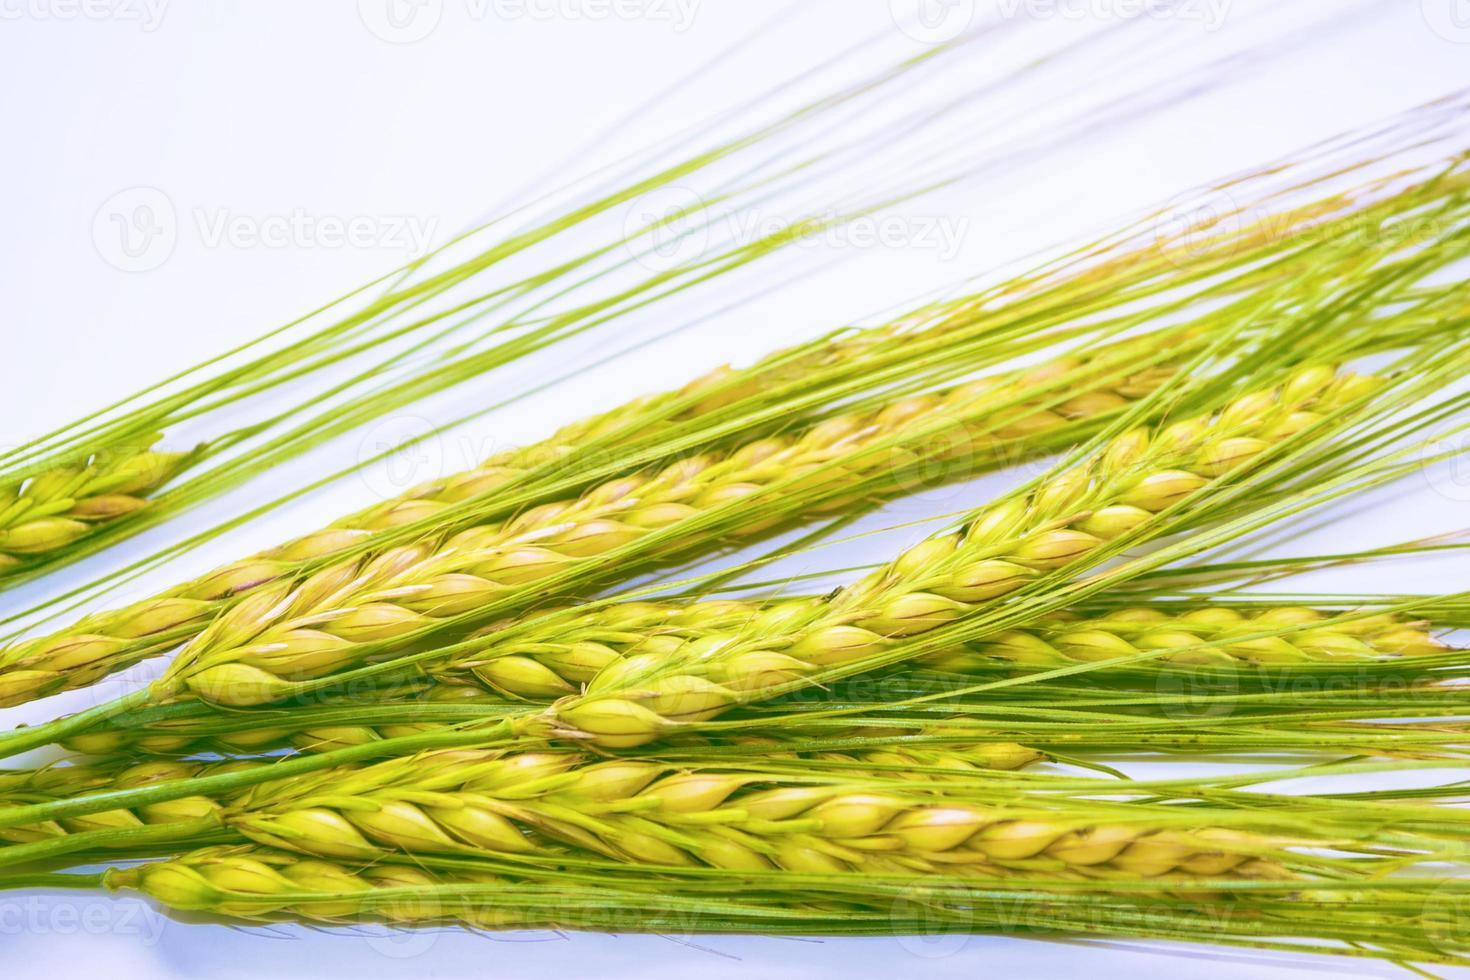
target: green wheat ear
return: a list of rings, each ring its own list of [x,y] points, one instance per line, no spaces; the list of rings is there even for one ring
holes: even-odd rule
[[[995,876],[747,873],[670,868],[629,874],[608,862],[588,861],[553,870],[497,862],[425,857],[412,864],[332,862],[251,846],[214,847],[98,874],[39,873],[11,876],[0,883],[9,887],[98,888],[138,891],[165,906],[252,921],[381,922],[404,926],[459,922],[481,930],[541,928],[645,932],[752,933],[800,936],[925,934],[934,928],[1015,935],[1019,917],[1035,935],[1141,936],[1232,945],[1248,950],[1278,950],[1415,962],[1460,963],[1464,951],[1429,905],[1460,895],[1442,881],[1426,881],[1399,888],[1254,880],[1247,887],[1216,881],[1217,900],[1208,900],[1197,890],[1180,892],[1176,881],[1073,881],[1021,872]]]
[[[1302,370],[1279,387],[1246,394],[1216,413],[1155,428],[1129,431],[1036,489],[974,512],[961,532],[935,536],[911,548],[888,565],[823,600],[773,604],[742,625],[681,629],[678,649],[630,657],[608,665],[588,681],[585,694],[568,697],[552,708],[556,725],[610,747],[639,746],[686,722],[708,719],[737,704],[758,700],[794,681],[881,655],[896,640],[933,631],[1019,590],[1046,573],[1062,570],[1114,539],[1147,528],[1155,514],[1188,500],[1282,439],[1315,426],[1341,406],[1353,404],[1376,386],[1375,380],[1315,367]],[[595,633],[599,612],[593,611],[584,626]]]
[[[32,558],[63,549],[105,523],[133,514],[151,505],[149,496],[188,463],[193,454],[140,449],[101,454],[76,466],[62,466],[45,470],[0,491],[0,568],[18,568]]]

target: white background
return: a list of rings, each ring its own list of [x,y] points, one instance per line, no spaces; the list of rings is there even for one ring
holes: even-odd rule
[[[0,188],[5,204],[0,232],[0,333],[5,351],[0,443],[8,445],[288,320],[407,259],[397,246],[338,247],[308,240],[276,245],[208,241],[207,222],[231,215],[408,216],[443,240],[527,187],[543,189],[691,123],[862,38],[888,32],[897,52],[923,47],[896,29],[888,0],[709,0],[643,5],[644,17],[596,16],[571,0],[496,7],[451,0],[403,5],[404,30],[386,29],[380,0],[131,3],[0,0]],[[533,438],[562,421],[846,322],[1039,248],[1087,232],[1182,190],[1470,84],[1470,12],[1461,1],[1312,2],[1313,13],[1335,23],[1284,56],[1240,67],[1220,90],[1108,138],[1065,150],[1046,180],[968,189],[943,205],[968,221],[960,253],[856,254],[762,303],[492,418],[493,439],[507,443]],[[170,920],[132,900],[0,895],[0,944],[9,971],[69,976],[551,975],[760,976],[1136,974],[1178,970],[1209,976],[1276,976],[1323,969],[1392,975],[1389,965],[1332,964],[1165,947],[1085,947],[983,936],[802,942],[761,938],[489,937],[447,932],[393,936],[283,929],[250,932]],[[1294,547],[1319,551],[1382,544],[1466,526],[1464,496],[1420,482],[1373,501]],[[144,186],[162,193],[179,217],[177,241],[167,258],[146,271],[119,270],[105,215],[116,194]],[[1208,4],[1220,22],[1178,21],[1178,62],[1136,66],[1182,91],[1206,52],[1262,29],[1260,3]],[[350,484],[187,559],[181,571],[202,569],[363,502],[372,487]],[[1444,565],[1423,564],[1395,577],[1394,590],[1443,588]],[[1094,21],[1119,17],[1132,3],[1068,3]],[[51,715],[68,706],[62,699],[0,716],[6,724]],[[709,68],[731,45],[779,15],[785,18]],[[891,519],[922,515],[925,501],[891,509]],[[1324,588],[1373,588],[1372,580],[1332,579]],[[356,446],[344,445],[328,463],[351,462]]]

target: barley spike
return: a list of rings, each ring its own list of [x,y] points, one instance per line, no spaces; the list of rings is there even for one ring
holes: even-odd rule
[[[919,665],[960,673],[1003,661],[1045,667],[1135,655],[1148,650],[1181,649],[1178,655],[1163,653],[1161,663],[1283,663],[1379,659],[1440,653],[1448,649],[1413,620],[1390,614],[1340,621],[1320,611],[1300,606],[1274,608],[1247,615],[1223,605],[1208,605],[1179,614],[1142,606],[1105,614],[1059,618],[918,658]],[[623,603],[566,621],[555,619],[498,641],[495,626],[485,631],[483,647],[473,647],[429,668],[435,677],[454,684],[475,683],[518,700],[541,701],[577,693],[603,670],[628,659],[678,655],[687,640],[718,632],[742,631],[764,621],[762,617],[790,615],[797,601],[810,606],[819,599],[765,601],[708,600],[692,603],[643,601]],[[1246,636],[1289,627],[1304,627],[1285,635],[1251,639]]]
[[[654,760],[591,761],[580,752],[469,750],[438,751],[252,787],[223,809],[223,822],[258,843],[334,860],[375,860],[389,853],[464,855],[483,853],[555,858],[571,848],[618,861],[657,866],[706,866],[736,870],[849,871],[865,870],[959,871],[1000,866],[1046,868],[1095,875],[1121,872],[1149,877],[1174,873],[1212,877],[1287,873],[1271,859],[1288,843],[1270,836],[1208,825],[1157,826],[1143,816],[1113,820],[1018,804],[983,804],[949,798],[925,784],[806,775],[792,779],[755,770],[676,766]]]
[[[996,427],[982,406],[1009,400],[1042,377],[1077,367],[1068,360],[1010,377],[998,385],[994,378],[966,384],[943,393],[902,399],[873,411],[831,418],[799,433],[756,440],[727,453],[705,453],[652,472],[627,476],[595,487],[576,499],[542,505],[512,519],[459,531],[442,542],[420,541],[324,569],[299,583],[283,583],[260,589],[215,622],[175,659],[162,683],[221,704],[248,705],[279,699],[292,682],[319,677],[363,662],[364,650],[451,617],[471,612],[572,566],[595,568],[600,556],[802,473],[837,486],[882,473],[891,460],[863,449],[902,431],[928,431],[937,420],[970,419],[981,433]],[[1018,422],[998,429],[1000,437],[1023,437],[1126,404],[1125,396],[1109,390],[1075,398],[1040,422],[1021,411]],[[768,521],[748,521],[729,530],[729,534],[764,531]],[[839,473],[823,472],[834,459],[844,461]]]
[[[320,570],[298,584],[292,577],[304,564],[359,545],[382,531],[426,518],[457,503],[490,494],[541,463],[567,458],[576,446],[644,412],[648,399],[565,428],[543,443],[497,456],[472,471],[432,483],[278,548],[216,570],[174,591],[116,610],[89,615],[66,631],[21,641],[0,653],[0,708],[86,684],[193,637],[170,675],[204,696],[268,701],[281,677],[309,678],[351,661],[353,643],[384,640],[465,610],[694,515],[738,499],[802,467],[809,470],[852,456],[852,467],[819,479],[857,483],[894,460],[862,449],[901,431],[921,431],[958,413],[1078,369],[1083,362],[1062,357],[1040,368],[959,386],[945,393],[903,398],[878,410],[828,419],[794,435],[758,439],[729,452],[701,454],[664,468],[606,482],[573,499],[542,505],[510,519],[460,531],[441,541],[429,536]],[[1169,372],[1159,367],[1044,409],[1009,408],[1010,421],[970,419],[944,448],[974,454],[977,465],[993,464],[994,440],[1041,441],[1046,434],[1117,408],[1160,383]],[[680,403],[695,398],[688,416],[715,410],[747,386],[769,378],[721,369],[674,393],[651,397]],[[854,358],[889,334],[881,327],[778,367],[777,377],[812,367],[813,360]],[[268,658],[252,650],[231,664],[231,650],[247,643],[273,647]],[[752,535],[767,527],[735,524],[730,533]],[[967,444],[963,433],[984,432],[983,446]],[[229,668],[201,678],[199,673],[222,662]],[[308,621],[298,630],[284,624],[291,620]],[[850,503],[833,500],[826,511]],[[324,621],[313,613],[336,611]],[[213,619],[213,633],[200,634]]]
[[[618,659],[597,672],[582,692],[556,702],[545,717],[553,731],[611,747],[635,746],[833,668],[860,669],[898,640],[935,630],[1010,594],[1046,572],[1067,568],[1111,540],[1142,526],[1157,512],[1187,498],[1266,449],[1271,441],[1316,423],[1334,405],[1354,401],[1374,381],[1314,366],[1300,371],[1278,388],[1247,394],[1213,415],[1123,434],[1089,458],[1036,489],[979,510],[962,530],[925,539],[884,567],[828,597],[772,603],[739,626],[691,629],[660,639],[658,650]],[[589,627],[619,614],[595,608],[587,617]]]
[[[489,929],[524,928],[542,923],[518,914],[512,903],[464,903],[435,898],[431,890],[449,881],[487,883],[495,881],[493,876],[460,873],[451,879],[399,863],[356,867],[257,848],[234,846],[206,848],[168,859],[148,862],[134,867],[108,869],[102,884],[112,890],[131,889],[143,893],[172,909],[205,912],[241,919],[274,919],[284,917],[327,923],[366,917],[397,924],[455,921]],[[378,891],[413,889],[417,894],[381,900]]]
[[[1393,614],[1377,614],[1339,621],[1324,612],[1301,606],[1284,606],[1249,612],[1215,604],[1176,614],[1145,606],[1119,609],[1100,616],[1068,617],[998,634],[975,644],[925,658],[927,666],[962,673],[995,661],[1042,667],[1126,657],[1148,651],[1162,651],[1159,663],[1226,666],[1241,663],[1286,665],[1299,663],[1359,661],[1442,654],[1450,649],[1423,628],[1423,623]],[[1292,627],[1292,632],[1266,636],[1254,635]]]
[[[191,454],[147,449],[121,449],[111,452],[100,452],[76,465],[56,465],[8,486],[0,486],[0,576],[82,539],[100,525],[138,512],[149,505],[148,495],[169,480],[185,463]]]

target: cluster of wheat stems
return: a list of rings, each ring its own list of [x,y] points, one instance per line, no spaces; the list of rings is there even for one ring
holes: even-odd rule
[[[1265,596],[1251,588],[1319,564],[1404,558],[1385,552],[1267,562],[1212,558],[1448,456],[1439,437],[1466,424],[1455,382],[1470,364],[1470,297],[1456,274],[1470,249],[1470,193],[1460,152],[1377,176],[1351,140],[1240,183],[1271,189],[1272,210],[1185,240],[1153,233],[1147,220],[1029,271],[645,395],[150,597],[7,641],[0,649],[0,706],[29,702],[171,653],[156,681],[113,702],[0,736],[6,756],[55,743],[74,754],[44,767],[0,772],[0,886],[134,889],[171,908],[249,919],[574,928],[871,935],[933,926],[1157,938],[1464,964],[1470,947],[1438,910],[1466,892],[1464,789],[1433,774],[1465,763],[1459,595]],[[150,507],[150,495],[196,459],[150,449],[152,437],[128,451],[43,460],[0,490],[0,574]],[[818,562],[843,527],[891,500],[1027,462],[1034,475],[995,499],[975,499],[875,566],[759,580],[756,571],[792,557]],[[601,322],[588,310],[343,417],[357,421]],[[1318,777],[1419,769],[1426,782],[1411,789],[1288,794],[1272,788],[1307,768]],[[1251,757],[1267,771],[1148,780],[1125,774],[1133,757]],[[373,316],[412,310],[519,248],[501,245],[373,306]],[[279,361],[267,359],[207,391],[275,386]],[[548,236],[629,196],[621,191],[531,234]],[[366,317],[305,341],[352,343]],[[667,171],[684,174],[736,151],[734,146]],[[177,419],[180,403],[166,399],[143,420]],[[124,432],[78,427],[61,444]]]

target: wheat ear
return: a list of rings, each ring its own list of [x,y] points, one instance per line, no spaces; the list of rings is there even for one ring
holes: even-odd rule
[[[1337,405],[1351,403],[1375,385],[1374,380],[1317,367],[1301,370],[1280,387],[1247,394],[1217,413],[1164,426],[1131,431],[1034,490],[981,509],[961,531],[934,536],[909,549],[890,564],[826,598],[774,603],[737,628],[693,629],[669,638],[660,652],[622,658],[596,673],[583,694],[563,698],[545,716],[555,730],[617,748],[643,744],[686,723],[711,718],[733,705],[754,700],[834,668],[864,665],[900,640],[938,629],[1015,591],[1042,574],[1067,568],[1113,539],[1145,526],[1154,514],[1180,502],[1265,451],[1272,442],[1316,424]],[[608,612],[595,608],[585,622],[591,626]]]
[[[830,772],[833,763],[844,769],[852,766],[900,779],[972,778],[980,773],[1016,770],[1043,758],[1041,753],[1013,743],[949,744],[941,748],[897,745],[869,749],[793,752],[773,742],[762,758],[807,763]],[[109,764],[68,766],[37,770],[16,770],[0,773],[0,803],[31,802],[99,791],[138,788],[172,780],[246,769],[269,763],[241,759],[222,763],[161,760],[125,765]],[[232,803],[244,804],[244,797],[234,796],[218,800],[196,796],[130,808],[123,808],[36,824],[0,829],[0,840],[12,844],[31,844],[90,832],[130,831],[166,824],[182,824],[224,816]],[[649,773],[671,771],[668,765],[639,763],[640,769]],[[528,754],[519,764],[532,764],[537,757]],[[333,731],[325,736],[340,740],[344,735]],[[583,758],[562,755],[563,759],[580,762]]]
[[[769,436],[725,453],[705,453],[652,472],[631,475],[593,488],[579,498],[537,506],[513,519],[463,530],[442,541],[421,541],[324,569],[299,583],[282,583],[258,590],[223,616],[178,655],[161,684],[222,704],[255,704],[280,698],[292,682],[319,677],[362,662],[375,645],[477,610],[527,588],[539,580],[577,568],[595,569],[603,556],[717,511],[730,515],[721,536],[759,533],[772,521],[742,516],[738,502],[768,487],[809,474],[813,483],[835,488],[864,486],[892,464],[890,457],[870,450],[908,432],[929,434],[936,425],[954,425],[980,442],[987,433],[1003,439],[1034,437],[1078,419],[1119,409],[1135,391],[1135,380],[1073,397],[1053,410],[1014,406],[998,420],[985,406],[1013,405],[1026,391],[1082,366],[1062,359],[1021,374],[969,383],[939,394],[907,397],[876,410],[831,418],[790,436]],[[843,500],[826,503],[824,510],[845,506]],[[667,545],[646,550],[668,553]]]
[[[1017,802],[1000,805],[950,799],[919,783],[819,776],[785,777],[755,770],[698,768],[633,759],[596,762],[579,753],[453,750],[434,752],[254,787],[214,812],[225,825],[262,844],[331,859],[376,860],[393,853],[457,855],[496,854],[556,860],[581,850],[622,862],[674,867],[705,866],[738,870],[982,872],[998,866],[1048,868],[1104,877],[1118,872],[1149,877],[1173,873],[1219,878],[1232,873],[1282,875],[1285,839],[1212,825],[1207,819],[1158,822],[1157,814],[1108,818]]]
[[[106,872],[102,883],[109,889],[134,889],[173,909],[199,911],[243,919],[287,917],[330,922],[370,915],[384,921],[405,924],[449,920],[491,929],[536,924],[518,916],[509,908],[480,912],[454,904],[433,902],[422,897],[384,902],[373,894],[386,889],[424,889],[442,885],[446,879],[406,865],[382,865],[353,869],[335,863],[246,847],[205,848],[182,856]],[[311,895],[333,895],[331,901],[313,900]]]
[[[203,653],[248,642],[272,625],[261,616],[300,618],[334,603],[342,613],[342,635],[327,632],[331,624],[313,623],[299,670],[294,671],[283,649],[281,668],[287,676],[314,677],[314,660],[331,661],[327,648],[342,647],[391,637],[476,605],[706,510],[734,501],[800,466],[813,470],[840,458],[853,460],[852,470],[820,477],[860,484],[863,477],[892,464],[892,458],[862,450],[904,431],[920,432],[982,401],[1013,401],[1016,392],[1077,371],[1080,362],[1064,357],[1038,369],[960,386],[944,394],[901,399],[879,410],[832,418],[794,435],[754,441],[731,452],[698,455],[664,469],[603,483],[576,499],[543,505],[505,522],[470,528],[438,543],[426,538],[318,571],[302,585],[291,578],[303,565],[358,546],[381,531],[429,518],[440,510],[491,494],[538,465],[563,459],[580,445],[645,414],[647,400],[565,428],[546,442],[494,458],[478,469],[426,486],[270,552],[219,569],[175,591],[128,607],[87,617],[67,631],[23,641],[0,654],[0,707],[93,682],[128,664],[172,647],[221,612],[235,618],[182,653],[177,673]],[[1039,407],[1009,406],[1010,424],[966,418],[944,448],[971,450],[984,466],[1002,438],[1040,441],[1075,420],[1112,411],[1159,384],[1169,372],[1156,368],[1066,400],[1051,396]],[[715,411],[756,383],[776,381],[820,363],[852,361],[891,337],[893,328],[877,328],[798,358],[775,358],[775,367],[736,372],[721,368],[679,391],[651,399],[684,406],[674,419]],[[984,432],[979,449],[965,442],[964,433]],[[358,614],[353,602],[371,606]]]
[[[252,920],[373,921],[403,926],[459,922],[481,929],[536,927],[667,934],[891,935],[943,927],[966,932],[1066,934],[1204,941],[1294,953],[1365,955],[1400,962],[1463,963],[1463,944],[1453,942],[1452,914],[1434,912],[1434,896],[1444,902],[1449,884],[1436,878],[1391,890],[1334,882],[1308,883],[1297,879],[1179,884],[1174,876],[1095,883],[1058,869],[1036,874],[998,869],[994,875],[848,874],[794,876],[785,872],[734,873],[707,869],[663,869],[658,874],[585,861],[577,870],[534,871],[508,862],[426,858],[365,866],[324,861],[257,847],[210,848],[99,874],[23,874],[0,881],[0,886],[132,889],[170,907]]]
[[[81,793],[139,788],[176,779],[193,777],[212,772],[228,772],[257,764],[249,762],[200,763],[181,761],[158,760],[137,764],[107,764],[60,766],[37,770],[16,770],[0,773],[0,799],[8,804],[49,799],[64,799]],[[220,810],[217,801],[198,795],[130,809],[122,808],[35,824],[0,829],[0,839],[12,844],[28,844],[92,832],[136,831],[147,826],[197,820],[214,816]]]
[[[1340,618],[1304,606],[1285,606],[1245,613],[1220,604],[1177,613],[1143,606],[1115,610],[1103,615],[1061,619],[1018,630],[1005,631],[974,644],[924,658],[925,665],[961,673],[997,661],[1043,667],[1127,657],[1147,651],[1162,651],[1157,662],[1194,665],[1271,664],[1283,665],[1319,662],[1355,662],[1401,657],[1433,656],[1451,649],[1424,629],[1424,622],[1389,613]]]
[[[350,722],[333,724],[294,721],[305,713],[297,712],[285,718],[274,714],[268,719],[251,717],[235,731],[216,731],[220,715],[151,720],[141,724],[125,722],[114,727],[102,726],[62,740],[63,747],[89,756],[136,755],[179,756],[208,752],[227,754],[253,754],[287,746],[316,751],[442,729],[445,723],[407,720],[370,725]],[[370,699],[325,700],[318,706],[348,712],[390,704],[399,708],[475,706],[490,708],[508,706],[505,698],[478,685],[439,683],[422,686],[390,686],[374,693]]]
[[[1340,616],[1299,605],[1240,611],[1219,603],[1179,612],[1174,606],[1139,606],[1095,614],[1062,616],[918,658],[917,665],[962,674],[1009,663],[1046,668],[1161,650],[1160,662],[1228,666],[1244,662],[1278,664],[1369,661],[1441,654],[1450,649],[1434,638],[1421,621],[1392,613]],[[553,623],[497,643],[491,630],[483,650],[471,648],[432,668],[438,682],[406,691],[389,687],[364,705],[483,707],[511,710],[517,702],[547,701],[579,690],[605,668],[628,657],[677,653],[688,634],[746,626],[764,609],[764,603],[717,600],[693,603],[635,602],[608,607],[596,623]],[[63,742],[66,747],[95,757],[118,753],[171,756],[210,752],[253,754],[287,746],[317,752],[433,731],[465,719],[457,715],[443,720],[359,723],[350,720],[328,723],[298,714],[300,721],[272,716],[221,732],[216,718],[167,719],[86,731]],[[1020,745],[991,745],[996,754],[983,768],[1013,769],[1036,759],[1039,754]]]
[[[1138,606],[1106,612],[1064,615],[922,656],[915,665],[948,672],[969,673],[1005,663],[1048,668],[1156,652],[1160,663],[1229,666],[1242,663],[1277,664],[1362,662],[1443,654],[1451,650],[1415,619],[1393,613],[1338,615],[1300,605],[1241,611],[1222,603],[1180,611],[1174,606]],[[371,703],[510,707],[515,702],[545,702],[581,691],[602,670],[629,657],[676,656],[689,636],[745,628],[769,608],[784,608],[783,602],[709,600],[700,602],[645,601],[614,604],[590,616],[532,626],[503,641],[494,626],[486,630],[482,647],[470,646],[429,668],[436,682],[410,692],[407,700],[393,687],[378,694]],[[253,753],[288,745],[314,752],[437,730],[444,722],[282,725],[273,717],[228,732],[209,731],[216,720],[188,718],[96,729],[68,738],[63,744],[74,751],[99,756],[124,751],[143,754],[180,755],[200,752]]]
[[[687,898],[666,883],[604,867],[595,875],[541,874],[525,868],[473,866],[461,861],[446,870],[420,857],[427,867],[399,863],[359,864],[326,861],[249,845],[206,848],[128,868],[111,868],[99,876],[53,876],[48,883],[71,888],[94,884],[110,890],[136,890],[169,908],[249,920],[328,922],[376,921],[405,927],[450,922],[485,930],[544,928],[631,931],[665,934],[687,929],[696,921],[700,931],[830,933],[834,913],[848,917],[857,911],[839,906],[840,896],[791,896],[795,901],[748,896],[728,898],[697,886]],[[866,919],[892,929],[891,910],[866,910]]]
[[[571,423],[541,442],[496,454],[470,470],[415,486],[397,497],[352,514],[320,530],[214,570],[168,592],[118,609],[90,615],[63,631],[22,641],[0,651],[0,707],[18,704],[58,691],[87,685],[113,671],[176,646],[251,591],[299,573],[304,566],[360,546],[385,531],[419,522],[512,485],[539,467],[562,463],[601,438],[616,448],[619,436],[649,437],[651,424],[671,428],[715,411],[759,391],[786,384],[817,368],[857,362],[895,337],[908,322],[900,320],[804,348],[778,352],[745,369],[719,368],[674,391],[638,398],[607,412]],[[92,524],[135,511],[148,502],[141,495],[165,482],[185,460],[185,453],[133,452],[94,460],[84,467],[58,467],[0,491],[0,575],[27,556],[62,547],[86,533]],[[943,323],[931,331],[938,337],[948,326]]]
[[[56,466],[30,476],[20,482],[0,488],[0,575],[81,539],[98,526],[134,513],[149,506],[148,495],[169,480],[185,463],[191,454],[153,450],[122,449],[108,453],[99,453],[77,465]]]
[[[324,721],[309,712],[298,711],[220,730],[218,717],[165,720],[88,732],[65,741],[65,748],[96,757],[131,760],[141,756],[184,757],[210,752],[248,756],[290,746],[304,752],[323,752],[348,746],[367,745],[394,738],[446,730],[449,726],[484,717],[477,711],[447,713],[427,720],[415,720],[412,709],[421,706],[431,709],[443,707],[516,711],[522,706],[474,685],[432,684],[407,696],[389,694],[385,700],[362,703],[357,710],[404,709],[402,720]],[[1009,741],[948,745],[942,755],[930,755],[925,767],[949,766],[969,770],[1015,770],[1044,758],[1042,753]],[[107,787],[108,781],[94,764],[36,771],[38,782],[27,791],[55,797]],[[845,735],[875,736],[872,728],[825,736],[841,743],[850,761],[861,761],[877,766],[901,765],[889,756],[899,748],[854,748],[845,744]],[[93,782],[72,785],[64,792],[52,783],[58,773],[93,773]],[[24,770],[0,771],[0,800],[31,771]],[[805,757],[834,760],[815,744],[804,751]],[[332,707],[333,715],[351,715],[351,704]],[[923,733],[933,738],[943,734],[942,726],[928,726]]]
[[[1048,867],[1097,876],[1121,872],[1151,877],[1172,872],[1218,878],[1236,871],[1285,873],[1261,858],[1283,852],[1281,839],[1204,824],[1182,828],[1148,823],[1146,817],[1111,821],[1039,808],[1020,799],[999,806],[943,798],[943,787],[968,782],[993,757],[991,748],[937,752],[885,750],[873,754],[815,753],[798,779],[758,770],[708,768],[637,759],[598,762],[579,752],[459,750],[433,752],[254,787],[225,802],[196,797],[140,809],[108,811],[50,825],[12,828],[8,838],[18,844],[91,831],[117,831],[173,823],[184,835],[216,820],[261,844],[333,859],[376,860],[395,852],[414,854],[514,854],[534,859],[563,856],[568,846],[618,861],[676,867],[704,865],[735,870],[993,872],[996,867]],[[855,759],[877,766],[932,766],[941,772],[908,790],[906,780],[850,779],[823,769],[822,763]],[[139,785],[216,770],[217,764],[152,763],[119,772],[118,786]]]
[[[1224,606],[1207,606],[1179,614],[1142,606],[1098,615],[1073,616],[995,635],[982,642],[923,656],[919,664],[958,673],[1001,661],[1047,666],[1123,657],[1149,650],[1181,650],[1178,654],[1162,653],[1160,661],[1177,663],[1301,662],[1431,655],[1448,649],[1422,628],[1422,622],[1391,614],[1343,620],[1303,606],[1277,608],[1246,615]],[[472,646],[429,668],[434,676],[451,683],[474,683],[527,702],[576,694],[602,671],[631,657],[678,656],[687,639],[715,631],[741,630],[769,615],[789,616],[798,601],[811,606],[818,599],[764,601],[711,600],[692,603],[646,601],[617,604],[585,616],[528,628],[505,640],[497,640],[495,628],[485,631],[483,647]],[[1285,629],[1292,632],[1262,637],[1254,635]]]
[[[333,922],[369,920],[404,925],[454,922],[481,929],[534,928],[593,928],[661,932],[690,925],[687,910],[698,909],[702,932],[719,923],[719,931],[831,931],[830,921],[855,914],[865,898],[822,889],[794,890],[774,875],[763,875],[764,886],[786,886],[779,904],[743,896],[737,901],[722,897],[711,902],[709,883],[685,876],[679,885],[704,884],[681,901],[669,871],[662,879],[636,878],[614,866],[600,866],[590,884],[565,884],[566,873],[541,876],[534,868],[494,865],[482,868],[461,860],[440,871],[440,862],[420,857],[427,865],[330,861],[252,845],[201,848],[182,855],[106,871],[96,883],[110,890],[135,890],[170,908],[250,920]],[[876,933],[894,928],[892,902],[881,898]],[[1089,880],[1080,875],[1053,868],[1035,877],[1051,882]],[[961,901],[965,889],[952,878],[937,881],[927,876],[928,888],[956,892]],[[1020,873],[998,866],[984,870],[989,883],[1022,877]],[[913,889],[914,874],[901,871],[882,880]],[[816,928],[802,929],[803,912],[821,913]],[[967,865],[971,878],[980,871]]]

